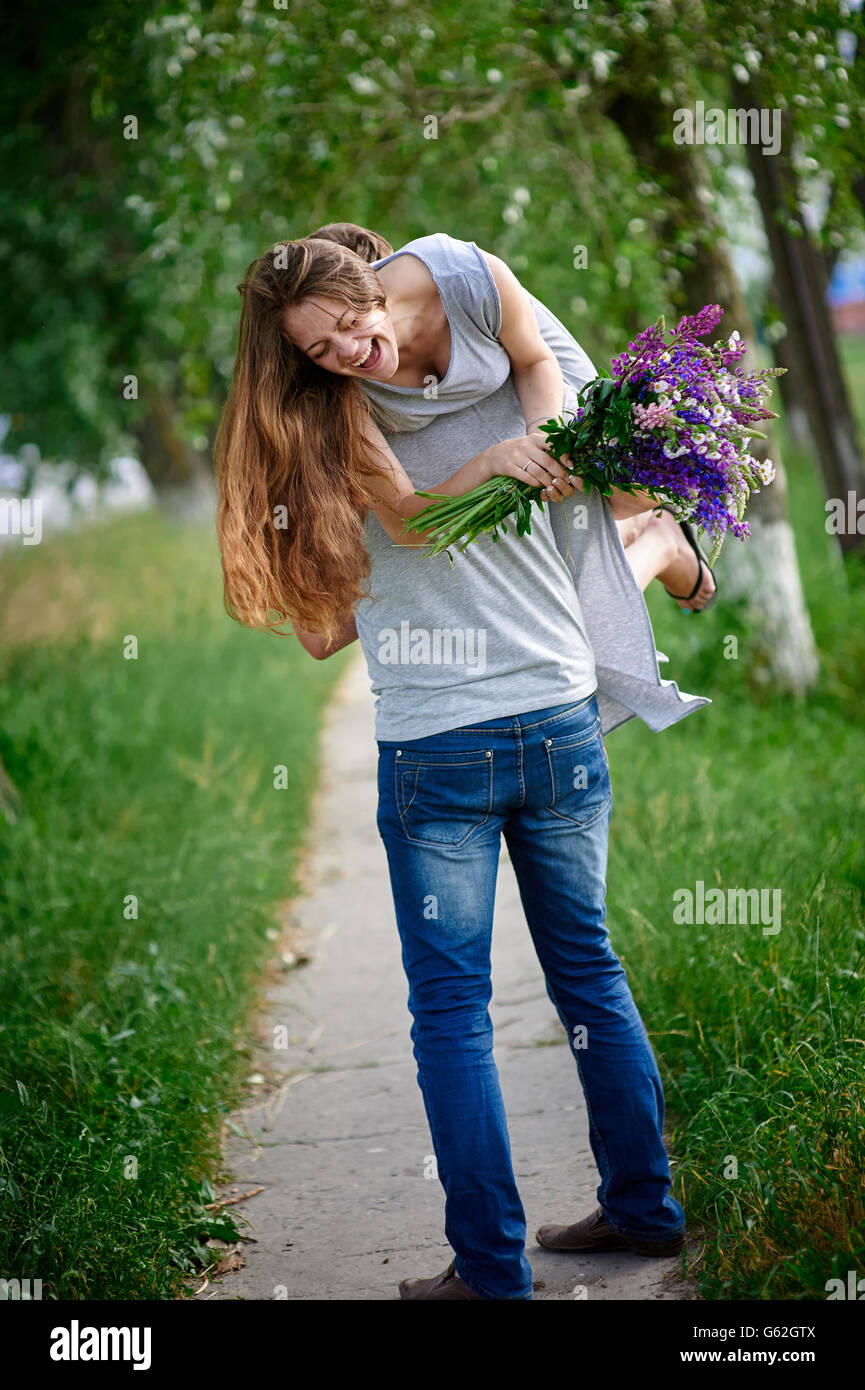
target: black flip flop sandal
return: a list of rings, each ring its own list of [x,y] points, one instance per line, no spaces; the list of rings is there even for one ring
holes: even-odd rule
[[[715,583],[715,590],[702,608],[689,610],[690,612],[699,613],[704,611],[713,605],[717,597],[718,589],[717,580],[706,556],[698,544],[693,530],[687,521],[679,521],[678,524],[690,546],[698,559],[699,570],[696,584],[688,596],[675,596],[664,586],[670,597],[681,602],[689,602],[697,593],[703,581],[703,564]],[[665,506],[661,509],[667,511],[674,515],[673,509]]]

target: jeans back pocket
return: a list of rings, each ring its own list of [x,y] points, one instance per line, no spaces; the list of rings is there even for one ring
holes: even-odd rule
[[[488,820],[492,805],[493,783],[493,751],[485,749],[449,752],[441,751],[409,751],[401,748],[395,754],[395,794],[398,813],[406,837],[416,843],[434,846],[460,847]]]
[[[581,827],[591,825],[606,809],[613,798],[607,757],[599,717],[587,728],[578,733],[560,735],[543,739],[549,774],[549,799],[545,808],[559,818]]]

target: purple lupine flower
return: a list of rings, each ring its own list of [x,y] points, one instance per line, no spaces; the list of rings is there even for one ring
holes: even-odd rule
[[[576,411],[542,425],[554,457],[570,457],[572,473],[582,478],[587,489],[648,492],[660,502],[670,502],[678,519],[691,521],[711,538],[710,564],[714,562],[728,531],[741,540],[751,533],[743,512],[750,494],[771,482],[776,473],[769,459],[762,463],[748,451],[752,437],[764,438],[755,423],[777,416],[765,406],[769,379],[782,373],[780,368],[746,371],[741,365],[747,345],[737,332],[709,347],[698,341],[716,328],[724,315],[720,305],[707,305],[696,314],[682,317],[668,340],[663,318],[641,332],[611,363],[612,377],[598,378],[584,387]],[[498,476],[462,497],[436,501],[405,524],[409,530],[427,530],[434,538],[429,554],[436,554],[466,537],[463,548],[486,531],[498,538],[498,525],[516,512],[524,517],[526,500],[539,502],[535,489]]]
[[[746,450],[757,421],[776,417],[763,403],[769,393],[768,378],[780,374],[779,368],[745,372],[739,365],[748,347],[737,331],[708,348],[697,341],[718,327],[724,311],[715,303],[681,319],[667,341],[663,320],[642,331],[611,364],[615,389],[606,396],[601,415],[589,418],[590,438],[583,432],[559,451],[570,455],[576,473],[585,477],[584,468],[601,469],[608,485],[626,491],[646,490],[675,504],[679,518],[692,520],[711,537],[714,559],[728,530],[741,539],[751,534],[742,514],[748,495],[774,478],[774,466],[761,464]],[[633,427],[629,439],[619,440],[614,423],[621,393],[628,398]],[[581,407],[573,422],[574,432],[587,415],[589,407]],[[604,443],[602,461],[597,447]]]
[[[673,332],[675,336],[685,338],[692,338],[704,336],[715,329],[721,321],[724,312],[720,305],[705,305],[696,315],[690,316],[686,315],[680,320]]]

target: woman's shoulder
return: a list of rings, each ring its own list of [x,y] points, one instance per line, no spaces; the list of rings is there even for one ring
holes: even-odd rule
[[[435,232],[412,239],[398,248],[389,256],[373,263],[376,268],[395,258],[402,260],[420,259],[429,265],[438,273],[456,272],[461,273],[478,266],[479,253],[475,243],[466,241],[443,232]]]
[[[390,274],[399,278],[401,290],[420,299],[440,294],[453,324],[460,323],[463,332],[498,341],[502,313],[500,299],[489,265],[477,244],[442,232],[435,232],[409,240],[388,256],[372,264],[375,270],[387,265]]]
[[[410,263],[416,256],[424,262],[428,272],[446,294],[448,305],[461,311],[485,337],[497,338],[501,322],[501,305],[497,289],[488,262],[477,244],[442,232],[436,232],[414,239],[399,250],[414,253],[400,258],[403,263]]]

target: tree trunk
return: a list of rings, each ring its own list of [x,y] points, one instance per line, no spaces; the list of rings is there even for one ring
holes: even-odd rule
[[[154,390],[145,393],[147,416],[135,429],[142,464],[156,491],[160,506],[170,515],[187,520],[208,520],[215,517],[216,490],[212,471],[204,457],[189,446],[178,430],[173,402],[163,394]]]
[[[785,421],[792,445],[803,451],[816,447],[811,433],[805,401],[807,386],[802,377],[802,367],[799,356],[791,342],[789,331],[783,338],[772,341],[771,346],[775,365],[785,368],[785,374],[777,379],[777,386],[783,402]],[[769,289],[769,299],[779,310],[781,318],[786,323],[783,315],[781,294],[774,276]]]
[[[693,252],[679,254],[682,308],[693,313],[708,302],[724,306],[726,332],[737,328],[753,354],[754,330],[722,231],[712,208],[706,203],[704,190],[711,188],[711,177],[698,146],[673,144],[671,112],[647,81],[642,90],[634,79],[643,62],[653,62],[651,52],[622,60],[629,75],[628,89],[620,91],[606,111],[628,142],[636,161],[665,190],[665,223],[657,229],[661,244],[674,248],[679,238],[693,244]],[[775,481],[752,496],[748,512],[752,538],[743,543],[728,538],[719,565],[719,578],[728,597],[747,596],[755,630],[754,671],[783,690],[799,694],[814,684],[818,671],[817,653],[800,577],[792,528],[788,520],[786,478],[776,444],[771,451],[776,470]],[[764,459],[769,453],[769,441],[753,440],[753,455]]]
[[[849,493],[865,498],[865,469],[826,301],[827,282],[825,260],[814,245],[803,220],[797,199],[797,179],[789,159],[793,133],[786,113],[782,115],[782,149],[776,156],[764,156],[759,146],[750,143],[746,149],[774,265],[774,280],[779,306],[788,331],[782,358],[797,360],[795,390],[799,394],[823,474],[828,499],[847,499]],[[855,529],[838,535],[842,550],[851,550],[864,542]],[[758,90],[750,85],[744,104],[759,108],[762,99]]]

